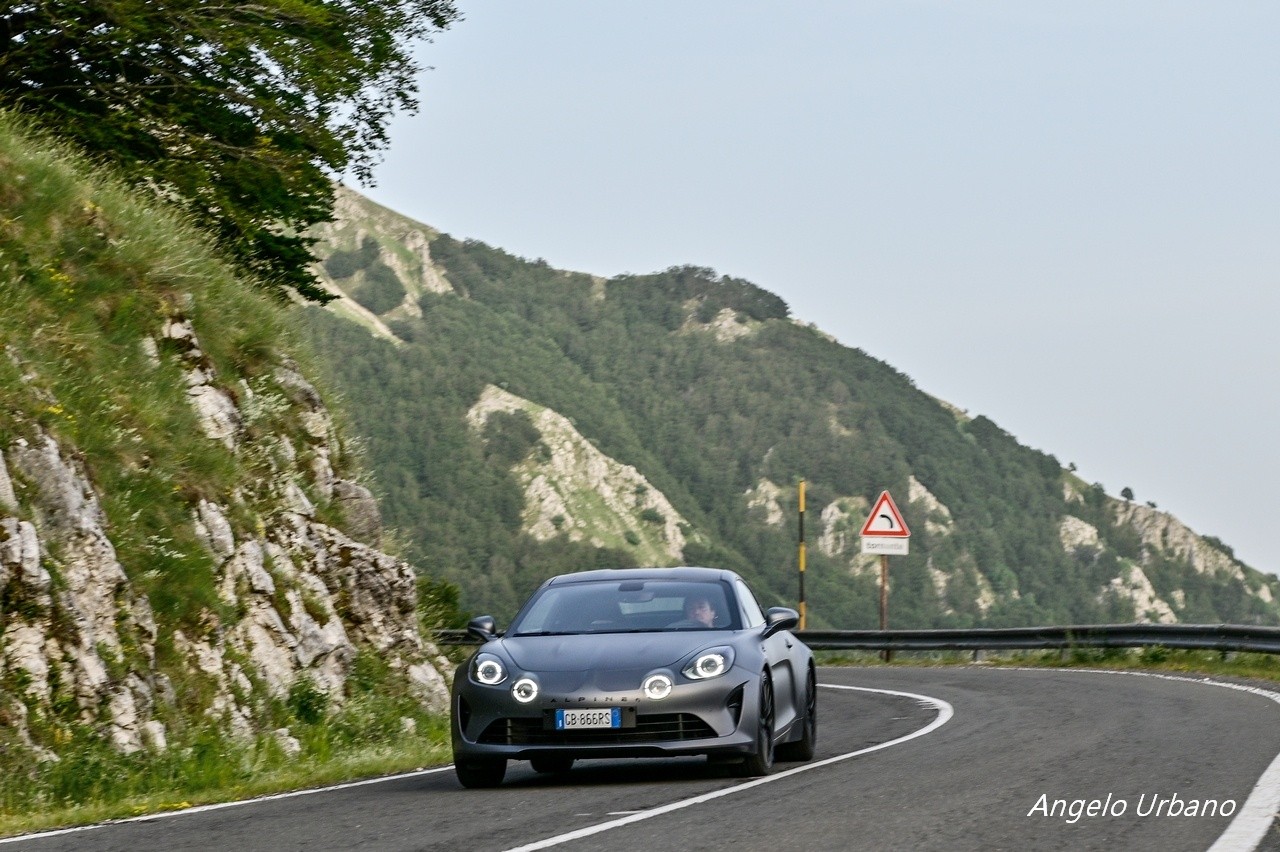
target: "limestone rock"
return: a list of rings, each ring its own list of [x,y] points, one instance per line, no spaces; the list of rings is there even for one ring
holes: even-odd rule
[[[586,439],[565,416],[490,384],[468,412],[467,419],[473,428],[480,431],[494,412],[525,412],[539,432],[546,451],[517,464],[514,472],[525,489],[524,527],[533,537],[544,541],[563,534],[573,541],[587,540],[596,546],[632,547],[643,564],[679,564],[686,543],[685,530],[690,526],[661,491],[654,487],[637,469],[607,456]]]
[[[22,673],[23,694],[0,694],[0,721],[18,731],[18,740],[40,760],[57,757],[36,746],[25,723],[28,706],[46,713],[71,698],[78,723],[91,726],[121,753],[167,750],[171,733],[155,714],[183,710],[173,683],[201,682],[208,698],[200,712],[237,737],[253,738],[267,697],[283,698],[303,676],[329,696],[331,706],[341,706],[353,660],[365,649],[382,656],[428,709],[447,710],[446,663],[418,630],[415,574],[410,566],[317,521],[317,508],[301,486],[310,482],[319,501],[337,501],[358,537],[376,543],[382,527],[376,503],[368,489],[335,476],[333,465],[342,453],[322,398],[289,361],[252,383],[240,379],[238,395],[223,389],[188,320],[176,316],[160,332],[168,353],[177,352],[187,396],[195,407],[204,434],[247,460],[252,473],[227,493],[196,498],[188,515],[194,536],[205,545],[216,572],[216,590],[226,607],[218,615],[206,609],[198,627],[162,625],[146,596],[136,589],[111,540],[114,533],[87,467],[76,449],[35,428],[0,449],[0,588],[8,605],[0,617],[0,673]],[[169,629],[174,656],[158,667],[155,643]],[[298,742],[285,731],[279,738],[290,753]],[[146,353],[162,355],[153,340]],[[237,398],[252,412],[242,416]]]
[[[377,502],[368,488],[353,482],[337,479],[333,484],[333,497],[340,508],[351,536],[360,541],[376,546],[380,541],[382,529],[381,515]]]

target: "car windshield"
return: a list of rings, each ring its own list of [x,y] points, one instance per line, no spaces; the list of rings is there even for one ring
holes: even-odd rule
[[[739,630],[740,621],[727,586],[719,582],[692,582],[661,580],[569,582],[544,588],[525,606],[508,631],[508,635],[560,635],[590,633],[630,633],[693,630]]]

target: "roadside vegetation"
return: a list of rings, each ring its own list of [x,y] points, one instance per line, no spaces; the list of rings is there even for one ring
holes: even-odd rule
[[[342,709],[332,714],[315,696],[296,691],[275,708],[282,726],[287,724],[301,751],[293,755],[283,741],[269,734],[245,740],[234,739],[212,725],[195,731],[165,751],[122,755],[101,739],[83,739],[59,751],[59,760],[31,764],[29,754],[21,766],[9,764],[0,780],[0,836],[166,811],[390,774],[449,762],[447,719],[424,714],[412,697],[386,693],[387,680],[374,679],[357,689]]]
[[[295,311],[244,283],[185,217],[140,201],[136,193],[10,113],[0,110],[0,448],[43,432],[76,451],[95,483],[119,559],[134,587],[146,594],[156,614],[156,666],[172,678],[173,702],[158,702],[157,714],[167,731],[167,748],[121,754],[95,724],[86,724],[75,698],[59,687],[55,666],[50,671],[53,700],[47,705],[30,698],[27,671],[14,667],[0,669],[0,708],[0,835],[94,821],[401,771],[447,760],[447,723],[423,711],[404,679],[369,652],[357,658],[344,694],[333,701],[303,681],[285,696],[254,701],[253,734],[234,734],[208,717],[209,684],[175,663],[174,630],[201,635],[204,619],[234,617],[218,594],[215,565],[189,523],[195,501],[259,478],[264,460],[251,452],[233,453],[201,432],[172,359],[154,359],[144,344],[149,338],[164,352],[159,333],[166,319],[179,314],[194,323],[205,356],[220,375],[243,376],[251,389],[285,353],[304,364],[310,361],[295,329]],[[423,581],[419,617],[425,629],[458,626],[457,590],[446,583]],[[51,618],[38,601],[11,596],[12,586],[0,596],[0,635],[9,616]],[[136,647],[107,657],[112,679],[148,667]],[[241,512],[268,513],[273,508],[247,492]],[[358,476],[357,458],[332,458],[341,475]],[[277,429],[268,406],[247,429]],[[45,560],[56,588],[62,583],[57,552]]]
[[[48,738],[58,756],[33,761],[31,752],[0,743],[0,836],[99,822],[394,774],[447,763],[450,759],[448,718],[425,712],[403,677],[390,672],[382,659],[366,651],[356,659],[341,707],[337,707],[303,680],[284,698],[269,701],[268,732],[249,737],[235,736],[215,722],[180,727],[166,750],[122,754],[96,733],[47,718],[43,724],[56,726]],[[449,584],[424,578],[419,584],[419,617],[425,631],[465,624],[466,616],[456,610],[457,589]],[[441,650],[456,664],[471,650],[455,646]],[[289,738],[273,733],[269,725],[288,730]]]

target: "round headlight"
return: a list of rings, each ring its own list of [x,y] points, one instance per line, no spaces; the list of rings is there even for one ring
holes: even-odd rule
[[[673,684],[671,678],[664,674],[653,674],[646,678],[641,686],[646,697],[652,700],[660,700],[666,698],[671,692]]]
[[[537,683],[533,680],[526,677],[516,681],[512,688],[512,695],[519,703],[528,703],[532,701],[537,697],[539,689]]]
[[[482,684],[489,685],[500,684],[507,676],[504,668],[499,660],[490,656],[481,656],[474,665],[473,670],[474,679]]]
[[[732,649],[727,646],[709,650],[700,654],[682,670],[683,674],[690,679],[697,680],[716,678],[726,673],[732,665],[734,659]]]
[[[715,677],[723,673],[726,668],[724,656],[714,653],[700,656],[693,664],[693,670],[697,677],[702,678],[710,678]]]

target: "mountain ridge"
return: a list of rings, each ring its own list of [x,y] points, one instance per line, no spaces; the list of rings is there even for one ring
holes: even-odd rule
[[[875,589],[853,536],[834,540],[878,489],[890,488],[902,498],[917,535],[894,580],[894,597],[912,626],[1115,620],[1257,620],[1278,624],[1277,581],[1239,562],[1223,543],[1198,536],[1169,515],[1108,496],[1099,486],[1081,483],[1049,454],[1024,447],[987,418],[924,394],[904,374],[792,317],[782,299],[750,283],[695,266],[605,280],[514,257],[473,240],[460,241],[420,224],[417,238],[444,288],[399,279],[395,307],[382,313],[402,355],[365,363],[365,375],[407,369],[415,359],[468,360],[456,418],[493,385],[563,415],[603,451],[655,481],[702,542],[683,554],[753,571],[776,602],[792,602],[795,480],[810,480],[814,513],[827,517],[819,536],[817,584],[838,606],[815,608],[818,622],[842,627],[869,626]],[[388,266],[400,235],[380,230],[362,214],[360,196],[346,190],[346,217],[317,230],[326,258],[318,272],[333,289],[378,309],[378,295],[347,266],[333,270],[333,245],[340,261],[350,260],[358,233],[370,267]],[[491,578],[440,566],[472,605],[510,611],[518,593],[493,594]],[[379,480],[432,480],[397,465],[394,436],[385,436],[387,451],[374,465]],[[508,524],[509,539],[475,551],[479,559],[511,566],[524,530]],[[332,380],[365,406],[380,406],[379,396],[349,383],[337,371]],[[1095,530],[1087,541],[1064,538],[1062,524],[1080,531],[1076,523]],[[325,346],[337,340],[323,319],[312,324]],[[347,336],[338,348],[349,358],[361,344]],[[432,544],[417,536],[418,548],[431,563]],[[626,544],[609,548],[614,558],[626,558]],[[437,418],[437,433],[457,428]],[[402,306],[415,301],[420,317]],[[542,375],[527,372],[536,360]]]

